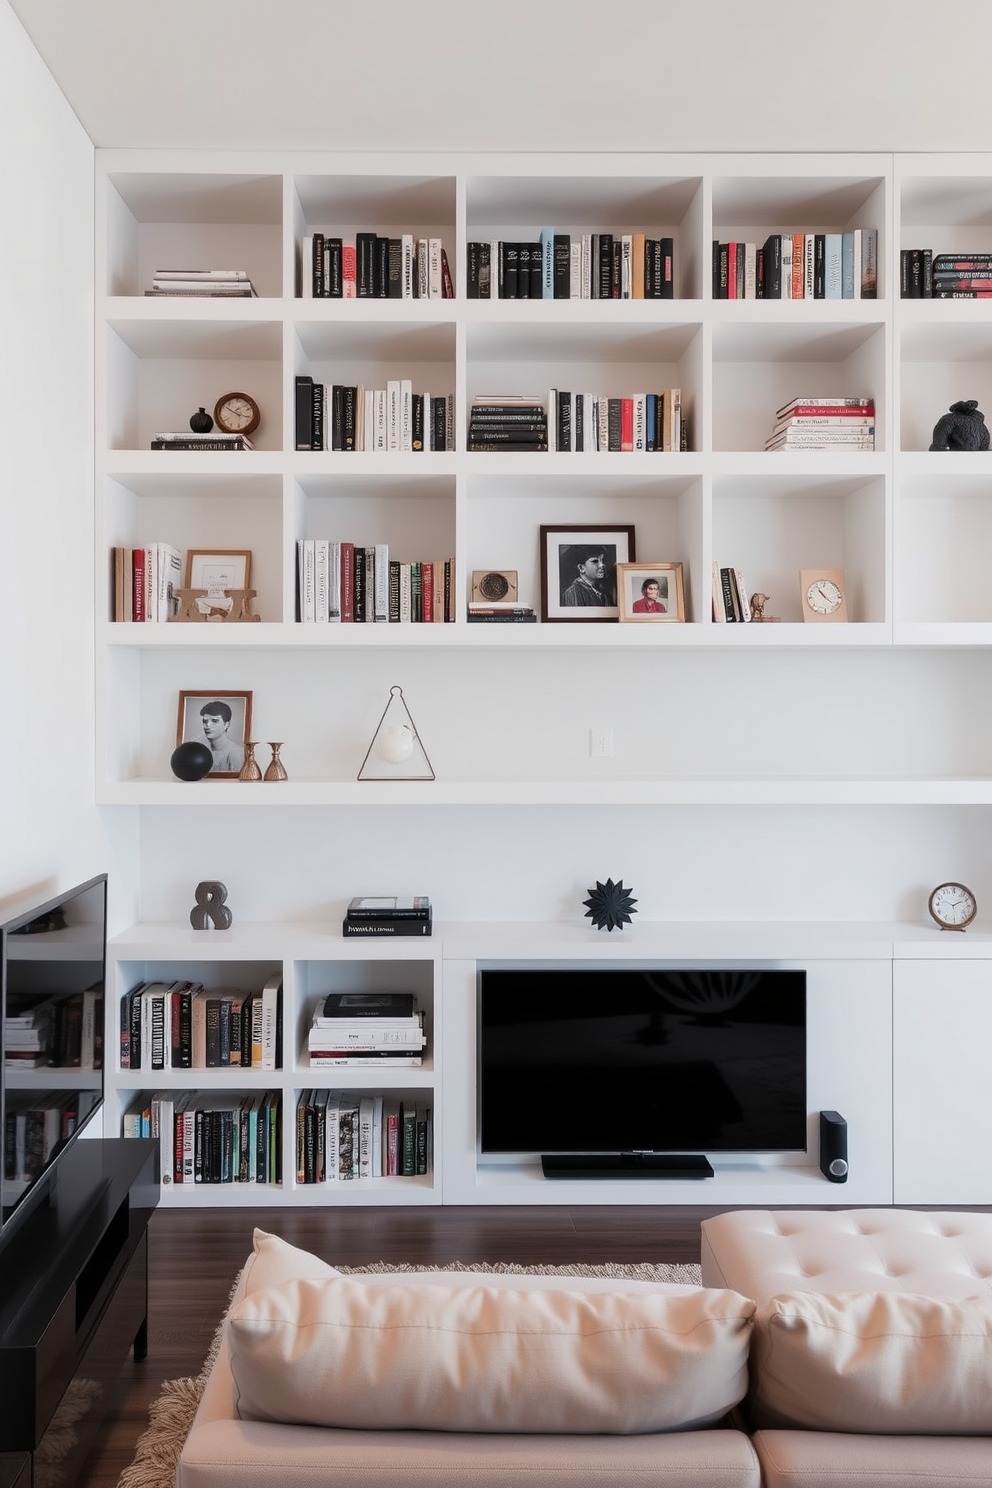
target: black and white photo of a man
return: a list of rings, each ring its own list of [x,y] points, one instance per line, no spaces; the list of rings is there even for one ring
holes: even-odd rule
[[[227,692],[213,693],[205,691],[180,693],[178,743],[207,744],[213,758],[207,775],[218,777],[237,778],[245,762],[245,740],[250,738],[251,692]]]
[[[617,552],[615,544],[566,544],[561,547],[559,555],[560,583],[560,604],[572,608],[594,607],[601,608],[616,605],[616,572]]]

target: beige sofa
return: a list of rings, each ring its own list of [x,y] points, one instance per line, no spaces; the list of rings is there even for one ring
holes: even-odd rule
[[[865,1209],[840,1211],[735,1211],[702,1223],[702,1272],[704,1286],[735,1288],[755,1300],[758,1310],[752,1345],[748,1417],[766,1488],[970,1488],[992,1485],[992,1214]]]
[[[415,1347],[425,1366],[403,1374],[391,1316],[345,1330],[358,1343],[331,1365],[334,1376],[315,1389],[311,1336],[328,1331],[325,1316],[300,1329],[300,1310],[330,1287],[342,1291],[326,1263],[259,1231],[239,1285],[219,1352],[178,1465],[177,1488],[452,1488],[512,1488],[615,1488],[621,1484],[683,1488],[761,1488],[757,1454],[745,1433],[721,1424],[693,1424],[692,1428],[613,1433],[587,1429],[596,1412],[609,1406],[610,1395],[624,1407],[637,1400],[652,1369],[667,1371],[674,1391],[683,1380],[719,1414],[747,1389],[746,1360],[753,1306],[728,1292],[713,1294],[706,1314],[686,1315],[700,1289],[642,1282],[445,1272],[345,1278],[345,1303],[335,1294],[334,1307],[365,1305],[354,1293],[367,1286],[370,1302],[382,1312],[389,1289],[400,1300],[432,1287],[437,1311],[458,1291],[475,1297],[476,1315],[448,1392],[471,1419],[489,1420],[491,1395],[501,1383],[507,1388],[498,1410],[520,1400],[530,1419],[546,1410],[545,1426],[567,1419],[569,1430],[380,1429],[241,1418],[238,1402],[254,1393],[253,1409],[266,1414],[290,1412],[297,1397],[309,1396],[302,1413],[361,1413],[371,1403],[383,1427],[402,1417],[397,1397],[412,1394],[427,1412],[439,1406],[421,1398],[431,1340]],[[632,1367],[616,1362],[602,1381],[572,1352],[555,1354],[572,1319],[555,1313],[553,1301],[564,1297],[566,1309],[588,1308],[595,1329],[603,1309],[620,1311],[619,1349],[632,1360]],[[275,1359],[265,1352],[271,1329],[252,1360],[234,1320],[251,1329],[273,1298],[291,1310],[291,1325],[282,1313]],[[539,1316],[533,1331],[522,1330],[528,1357],[520,1358],[520,1329],[493,1354],[492,1308],[525,1313],[529,1298]],[[658,1348],[636,1321],[638,1306],[646,1313],[671,1309],[677,1334],[672,1354],[666,1337]],[[544,1387],[528,1386],[530,1367],[540,1369]],[[444,1368],[452,1369],[450,1348],[445,1347]],[[402,1325],[419,1321],[404,1314]]]

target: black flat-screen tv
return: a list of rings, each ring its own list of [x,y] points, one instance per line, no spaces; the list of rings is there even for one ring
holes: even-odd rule
[[[0,925],[0,1126],[3,1132],[3,1165],[0,1186],[0,1246],[51,1191],[61,1162],[102,1106],[104,1095],[104,1019],[107,877],[104,873],[44,902],[35,902]]]
[[[546,1176],[710,1177],[713,1171],[706,1155],[804,1152],[807,1145],[806,1076],[806,972],[798,969],[563,969],[484,967],[479,970],[479,1135],[482,1154],[541,1155]]]

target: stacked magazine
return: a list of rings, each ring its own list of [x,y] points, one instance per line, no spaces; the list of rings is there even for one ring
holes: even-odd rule
[[[418,1011],[415,994],[403,992],[343,992],[328,994],[315,1010],[308,1036],[308,1049],[311,1067],[343,1065],[375,1068],[420,1066],[426,1041],[423,1014]]]
[[[766,450],[795,449],[824,450],[842,448],[857,450],[874,450],[875,414],[873,399],[869,396],[842,397],[838,396],[799,396],[778,409],[772,434],[765,442]]]
[[[252,298],[256,293],[246,271],[240,270],[195,268],[191,269],[155,269],[151,287],[143,292],[150,297],[174,296],[179,297],[224,298]]]

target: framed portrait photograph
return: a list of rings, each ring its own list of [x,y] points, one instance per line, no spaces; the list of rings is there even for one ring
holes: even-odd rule
[[[593,525],[541,526],[541,617],[543,621],[606,621],[619,619],[617,565],[634,561],[635,555],[634,526]]]
[[[189,550],[186,561],[185,588],[206,589],[209,595],[222,596],[231,590],[244,590],[250,588],[251,570],[251,550]]]
[[[245,741],[250,739],[252,693],[243,691],[196,691],[182,691],[179,696],[176,745],[188,742],[206,743],[213,754],[214,761],[207,778],[237,778],[245,760]]]
[[[652,564],[631,562],[617,565],[618,597],[621,622],[642,623],[685,622],[683,567],[680,562],[663,562]]]

